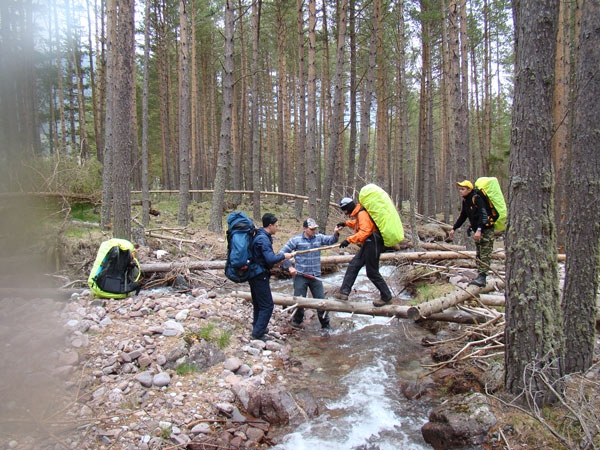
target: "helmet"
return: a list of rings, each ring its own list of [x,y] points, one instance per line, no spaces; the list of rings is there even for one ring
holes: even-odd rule
[[[342,210],[343,211],[349,213],[353,210],[354,210],[355,206],[356,206],[352,198],[348,197],[345,197],[340,200],[339,205]]]

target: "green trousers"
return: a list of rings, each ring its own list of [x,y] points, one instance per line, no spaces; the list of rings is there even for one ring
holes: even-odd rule
[[[477,267],[478,273],[486,275],[488,274],[489,268],[491,265],[492,254],[494,245],[494,231],[493,227],[492,227],[482,229],[482,234],[480,239],[476,243],[476,247]]]

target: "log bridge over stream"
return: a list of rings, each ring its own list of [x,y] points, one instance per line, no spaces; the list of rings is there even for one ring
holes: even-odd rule
[[[274,303],[289,308],[315,309],[378,316],[394,317],[418,321],[427,320],[448,321],[462,323],[482,323],[488,321],[492,316],[484,311],[463,308],[453,309],[470,298],[483,305],[481,296],[494,291],[501,291],[504,287],[503,281],[498,278],[489,277],[486,287],[468,286],[464,288],[459,286],[453,292],[421,304],[413,306],[397,304],[398,300],[394,300],[392,304],[381,307],[374,307],[371,303],[346,301],[329,298],[325,299],[315,299],[273,293]],[[476,255],[475,251],[441,250],[432,251],[404,252],[390,252],[382,254],[380,260],[382,264],[398,265],[415,261],[466,260],[473,265]],[[167,272],[185,270],[222,270],[225,266],[225,261],[195,261],[183,263],[173,262],[142,264],[141,268],[142,272]],[[353,255],[321,256],[321,261],[323,266],[349,263]],[[503,294],[489,297],[489,304],[495,306],[503,304]],[[234,291],[232,295],[251,301],[250,292]],[[505,260],[504,251],[493,252],[492,258],[496,260]],[[564,255],[559,255],[557,259],[564,261]]]

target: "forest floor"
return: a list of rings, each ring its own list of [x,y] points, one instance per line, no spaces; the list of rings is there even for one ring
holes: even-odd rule
[[[51,220],[54,224],[50,231],[39,232],[39,219],[27,215],[19,217],[24,221],[11,220],[12,228],[2,235],[6,248],[14,247],[8,254],[17,255],[10,258],[4,257],[0,266],[5,274],[0,280],[0,287],[21,285],[19,278],[7,278],[8,273],[20,272],[30,287],[65,286],[75,289],[86,287],[86,281],[100,243],[112,236],[99,230],[93,218],[75,218],[71,216],[66,220]],[[598,429],[598,412],[589,393],[598,387],[598,365],[584,377],[570,378],[572,398],[534,413],[528,412],[524,406],[508,401],[501,388],[489,397],[495,414],[499,421],[495,428],[496,441],[486,448],[526,449],[599,448],[598,435],[590,439],[596,443],[581,447],[587,430],[588,436]],[[138,249],[137,256],[141,263],[156,261],[158,251],[166,251],[161,261],[224,260],[226,256],[225,233],[215,234],[207,231],[209,204],[195,203],[191,209],[192,219],[188,227],[178,227],[175,201],[152,205],[160,212],[160,216],[152,218],[147,244]],[[488,367],[468,358],[444,368],[436,378],[438,396],[485,390],[480,381]],[[274,249],[278,249],[293,235],[302,231],[302,220],[294,218],[293,204],[278,204],[274,202],[263,205],[264,210],[273,212],[280,218],[280,228],[275,238]],[[443,346],[423,347],[423,351],[436,353],[435,358],[440,360],[452,358],[474,339],[470,334],[455,331],[449,334],[449,325],[438,323],[433,326],[435,333],[444,330],[448,344]],[[204,271],[183,273],[191,287],[211,292],[228,284],[223,275]],[[448,278],[438,275],[421,279],[409,288],[415,297],[425,290],[430,297],[447,290]],[[82,368],[101,357],[103,350],[103,336],[90,336],[89,347],[86,351],[88,361],[78,361]],[[22,272],[17,251],[25,254],[32,250],[37,252],[40,267],[30,267]],[[422,239],[444,239],[444,232],[440,227],[434,232],[427,224],[421,224],[419,233]],[[195,380],[192,390],[197,391],[216,392],[217,376],[203,378],[206,387]],[[0,428],[0,443],[4,443],[6,448],[34,448],[20,445],[17,439],[2,439],[11,435],[4,428]],[[237,353],[247,342],[239,333],[233,335],[227,353]],[[27,317],[28,312],[11,304],[11,314],[2,313],[3,320]],[[275,321],[274,327],[284,343],[287,339],[286,324]],[[152,282],[169,284],[179,274],[171,273],[162,280],[155,278]],[[127,324],[117,333],[140,332],[138,327]],[[129,448],[112,444],[95,447],[86,445],[78,448]],[[343,218],[334,214],[329,223],[336,223]],[[285,367],[283,363],[273,360],[270,365]],[[106,411],[107,423],[115,411]],[[0,424],[6,425],[6,414],[2,414]],[[135,337],[120,336],[122,343]],[[36,350],[27,349],[35,358],[38,354]],[[247,205],[239,208],[251,212],[251,206]],[[218,309],[211,309],[211,314],[220,314]],[[214,404],[216,400],[214,396],[206,400]],[[586,425],[587,420],[596,420],[595,424]],[[82,377],[82,374],[71,374],[72,378]],[[502,355],[494,358],[503,363]],[[110,442],[111,436],[106,436],[106,443]],[[275,372],[284,377],[285,372]],[[60,448],[60,441],[53,441]],[[38,282],[32,283],[33,275]],[[183,398],[190,393],[181,393]],[[33,228],[37,233],[29,234]],[[4,299],[3,310],[7,303]]]

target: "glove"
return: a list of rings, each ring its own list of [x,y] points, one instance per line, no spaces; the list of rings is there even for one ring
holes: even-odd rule
[[[335,226],[340,227],[344,227],[346,226],[345,222],[340,222]]]
[[[348,246],[349,244],[348,240],[345,240],[340,243],[340,248],[344,248]]]

